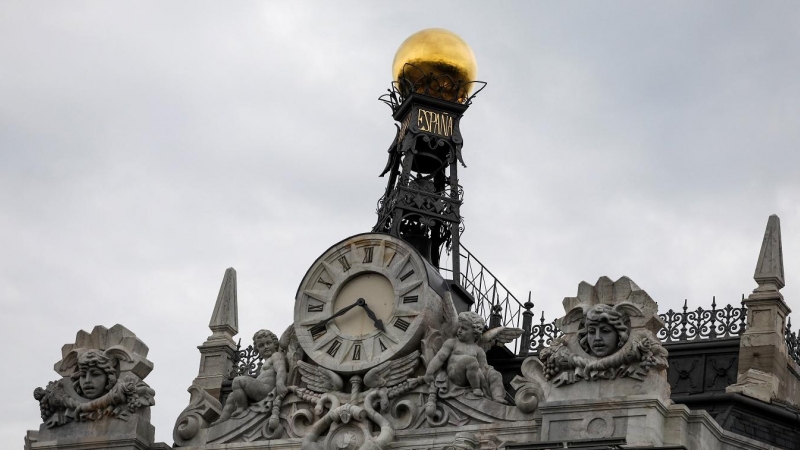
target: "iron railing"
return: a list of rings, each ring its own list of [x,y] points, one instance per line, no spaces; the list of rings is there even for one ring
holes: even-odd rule
[[[791,322],[790,318],[787,318],[787,322],[785,330],[785,339],[787,347],[788,354],[790,358],[800,365],[800,340],[795,332],[791,330]]]
[[[525,318],[524,314],[525,310],[532,315],[530,310],[534,305],[529,301],[524,305],[515,297],[503,283],[470,252],[463,245],[459,245],[460,275],[459,284],[472,296],[475,302],[470,309],[482,316],[490,328],[502,326],[530,329],[530,320],[527,328],[524,325]],[[445,268],[440,268],[440,272],[445,278],[453,279],[453,270]],[[514,354],[518,353],[524,346],[519,344],[519,339],[514,341],[513,346]]]
[[[688,301],[684,302],[683,311],[675,311],[671,309],[665,313],[659,315],[665,326],[658,332],[657,336],[663,343],[709,340],[737,337],[745,331],[746,311],[745,306],[735,307],[729,304],[723,308],[717,309],[715,297],[712,297],[711,309],[698,308],[694,310],[688,310]],[[533,315],[529,308],[534,305],[528,301],[525,305],[522,342],[520,356],[526,356],[530,354],[537,354],[543,348],[549,346],[553,339],[558,337],[563,333],[557,328],[555,321],[547,322],[543,312],[538,324],[530,326],[529,318]],[[794,348],[794,358],[800,365],[800,341],[795,334],[790,332],[787,325],[786,338],[787,344],[791,355]]]
[[[685,300],[682,312],[676,312],[671,309],[664,314],[658,314],[665,325],[658,333],[659,340],[666,343],[725,338],[738,336],[744,332],[747,308],[743,305],[739,307],[735,307],[729,304],[718,310],[714,297],[712,297],[712,308],[708,310],[699,307],[695,310],[688,310],[688,301]]]
[[[556,325],[555,320],[547,321],[543,311],[538,323],[534,323],[533,304],[530,299],[530,294],[527,302],[521,303],[496,276],[462,245],[459,245],[459,257],[461,270],[459,283],[473,298],[475,303],[471,309],[481,315],[491,328],[502,326],[523,328],[523,335],[509,347],[519,356],[526,356],[537,353],[562,334]],[[683,311],[670,310],[663,314],[658,314],[666,326],[658,332],[658,337],[663,343],[719,339],[739,336],[745,330],[746,308],[729,305],[718,309],[715,297],[712,297],[711,309],[698,308],[694,310],[688,310],[688,301],[684,302]],[[800,339],[787,328],[786,340],[790,355],[800,364]],[[447,278],[452,279],[453,271],[442,267],[439,271]]]

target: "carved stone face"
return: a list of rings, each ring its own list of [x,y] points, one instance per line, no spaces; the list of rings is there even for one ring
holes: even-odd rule
[[[105,392],[108,376],[103,370],[97,367],[92,367],[84,371],[79,380],[80,387],[84,397],[90,399],[95,399],[101,397]]]
[[[619,338],[618,334],[615,328],[605,321],[587,324],[587,341],[592,354],[598,357],[604,357],[610,355],[618,350]]]
[[[262,358],[269,358],[277,349],[277,342],[266,336],[260,335],[254,339],[254,348],[258,351]]]
[[[476,335],[473,327],[469,324],[463,321],[459,321],[459,326],[456,334],[459,340],[462,342],[471,344],[476,342]]]

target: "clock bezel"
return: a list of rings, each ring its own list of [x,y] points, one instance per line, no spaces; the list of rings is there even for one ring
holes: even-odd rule
[[[417,347],[425,329],[427,311],[433,304],[441,301],[441,295],[429,285],[429,276],[432,269],[415,249],[403,240],[384,233],[364,233],[347,238],[330,247],[313,263],[304,276],[295,295],[294,324],[298,341],[307,355],[319,365],[338,372],[354,374],[365,371],[383,362],[408,353]],[[342,332],[333,320],[326,324],[326,331],[318,341],[314,339],[309,330],[314,323],[331,315],[334,311],[336,300],[342,289],[355,278],[368,273],[375,273],[384,277],[391,283],[395,297],[390,318],[384,325],[388,333],[377,330],[357,337]],[[335,264],[340,256],[356,256],[359,248],[362,252],[372,243],[374,253],[379,245],[383,249],[380,255],[385,263],[388,250],[396,254],[389,265],[377,264],[378,254],[371,264],[348,258],[349,270]],[[396,319],[410,316],[408,312],[413,309],[414,314],[403,333],[394,331]],[[347,360],[348,353],[360,342],[365,353],[363,360]],[[340,356],[336,351],[333,357],[324,351],[335,340],[339,340],[341,348],[347,345]],[[416,291],[417,301],[413,307],[401,308],[404,296]],[[326,281],[332,284],[326,289],[310,289],[319,285],[319,278],[322,273],[331,276]],[[311,300],[323,303],[322,311],[311,314],[308,310],[308,305]],[[398,278],[405,273],[404,268],[413,267],[413,274],[402,281]],[[390,342],[374,341],[377,336],[386,336]],[[374,348],[367,352],[366,341],[370,341]],[[377,351],[382,345],[386,343],[386,350]],[[438,276],[441,285],[443,280]]]

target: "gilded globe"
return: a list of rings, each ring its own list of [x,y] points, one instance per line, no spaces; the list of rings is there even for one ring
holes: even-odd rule
[[[410,64],[420,69],[423,73],[414,74],[412,69],[406,69],[405,73],[409,77],[432,74],[436,76],[448,75],[455,83],[474,81],[477,76],[477,64],[474,54],[468,44],[460,37],[451,31],[439,28],[431,28],[422,30],[409,36],[399,47],[394,58],[392,70],[393,79],[399,82],[403,75],[405,64]],[[467,85],[468,89],[471,90],[471,85]]]

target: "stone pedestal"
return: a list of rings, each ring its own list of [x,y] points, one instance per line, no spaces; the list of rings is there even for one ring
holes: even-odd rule
[[[154,444],[155,429],[145,417],[137,415],[132,415],[126,420],[109,418],[95,421],[70,423],[64,426],[53,428],[46,428],[43,424],[38,431],[29,431],[26,437],[26,450],[54,450],[58,449],[83,450],[99,450],[103,449],[126,450],[150,450]]]
[[[789,360],[785,338],[786,318],[790,311],[777,289],[759,293],[758,289],[743,302],[748,310],[746,331],[742,334],[740,344],[737,383],[726,388],[726,392],[743,394],[769,403],[774,399],[781,397],[789,391],[784,377],[789,374],[787,369]]]
[[[236,348],[232,341],[228,339],[213,339],[213,335],[202,345],[197,347],[201,354],[200,365],[198,375],[193,382],[193,385],[203,388],[207,392],[214,398],[219,399],[221,387],[232,367],[235,355]]]
[[[786,370],[788,356],[785,339],[786,318],[790,311],[781,294],[777,291],[769,292],[754,292],[743,303],[748,308],[747,321],[747,328],[741,337],[738,375],[742,375],[751,369],[771,374],[783,374]]]
[[[561,441],[618,437],[625,438],[628,445],[651,446],[664,446],[664,432],[667,407],[662,401],[648,396],[630,396],[620,399],[568,401],[549,401],[540,407],[542,416],[541,441]]]
[[[666,377],[666,370],[651,372],[641,380],[631,378],[603,379],[588,381],[547,389],[547,402],[572,402],[576,400],[583,400],[592,401],[596,400],[613,402],[621,398],[644,396],[667,404],[670,400],[670,387]]]

